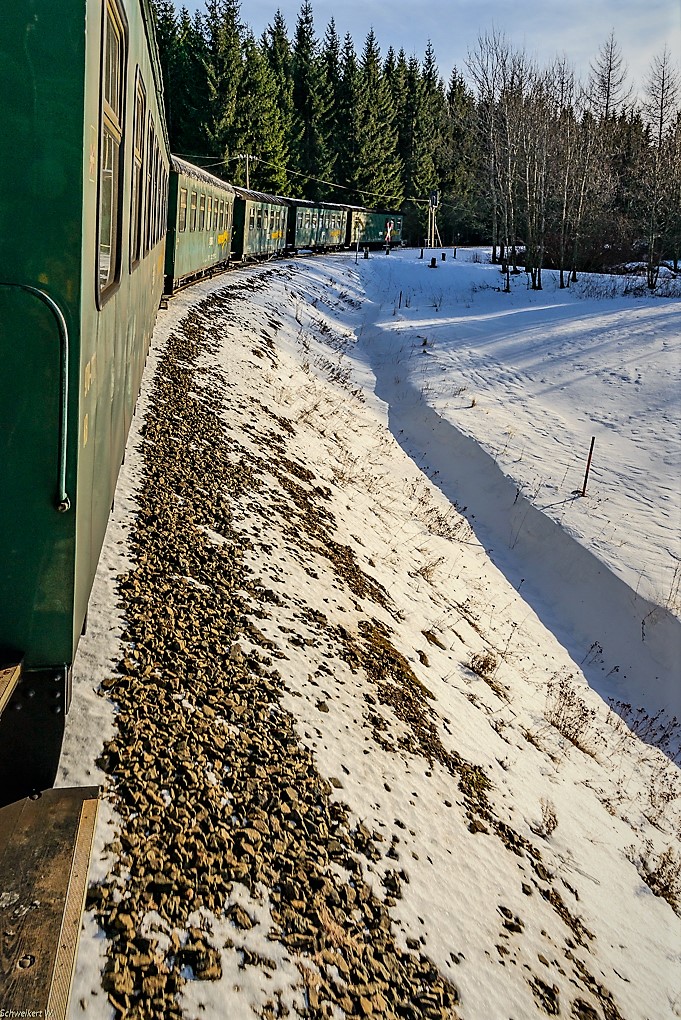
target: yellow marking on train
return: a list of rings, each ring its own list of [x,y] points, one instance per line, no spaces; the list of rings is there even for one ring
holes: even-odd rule
[[[282,236],[282,232],[280,231],[276,231],[278,232],[274,232],[270,235],[272,240],[277,240],[281,238]]]
[[[95,372],[96,354],[93,354],[91,358],[84,367],[84,395],[86,398],[95,380]]]
[[[217,236],[217,241],[218,245],[224,245],[229,241],[230,237],[229,231],[225,231]]]
[[[83,448],[87,445],[88,440],[89,418],[88,414],[86,413],[83,419]]]

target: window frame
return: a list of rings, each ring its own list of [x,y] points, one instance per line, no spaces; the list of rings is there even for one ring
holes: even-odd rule
[[[122,242],[126,124],[126,93],[127,67],[129,52],[128,26],[124,11],[117,0],[106,0],[102,7],[102,21],[100,35],[100,86],[98,148],[99,155],[95,241],[95,270],[94,274],[96,305],[100,310],[120,285],[122,274]],[[111,143],[114,156],[110,185],[106,184],[106,191],[110,191],[109,210],[109,262],[106,282],[102,277],[102,265],[105,187],[103,180],[107,153],[107,142]],[[112,27],[118,41],[116,96],[118,110],[108,100],[114,97],[110,91],[109,45]],[[111,268],[112,258],[114,265],[112,274]]]
[[[188,188],[184,187],[179,187],[178,204],[178,232],[186,232],[187,228],[188,215]]]
[[[142,260],[144,248],[143,240],[144,212],[144,166],[147,102],[147,93],[139,64],[136,69],[135,82],[135,104],[133,130],[133,152],[130,211],[130,273],[136,268]]]

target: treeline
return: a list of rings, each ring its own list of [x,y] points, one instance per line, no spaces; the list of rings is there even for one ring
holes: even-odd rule
[[[359,54],[349,33],[341,41],[332,18],[321,39],[316,33],[311,2],[303,0],[292,36],[279,10],[259,39],[242,19],[240,0],[206,0],[203,12],[177,11],[171,0],[153,0],[165,84],[166,108],[172,149],[237,184],[269,192],[404,210],[406,237],[415,244],[424,240],[429,193],[439,191],[438,225],[443,244],[492,241],[494,258],[510,273],[522,266],[531,271],[533,287],[541,287],[541,268],[548,265],[561,269],[561,284],[567,285],[578,269],[600,269],[636,259],[646,264],[649,287],[654,288],[664,258],[677,266],[681,251],[681,114],[678,76],[666,51],[653,62],[641,99],[633,102],[620,52],[612,34],[595,57],[588,81],[580,84],[565,59],[543,68],[496,33],[480,37],[463,73],[455,68],[446,84],[441,77],[430,43],[422,60],[390,47],[384,57],[371,30]]]

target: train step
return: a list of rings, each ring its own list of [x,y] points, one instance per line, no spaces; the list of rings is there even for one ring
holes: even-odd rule
[[[58,1020],[66,1017],[85,896],[89,863],[97,813],[99,787],[71,789],[50,789],[35,797],[18,801],[0,809],[0,1000],[6,1016],[40,1016]]]
[[[4,667],[0,667],[0,716],[7,706],[18,683],[21,675],[21,662]]]

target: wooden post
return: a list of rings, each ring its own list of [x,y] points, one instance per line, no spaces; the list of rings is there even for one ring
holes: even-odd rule
[[[590,447],[585,474],[581,496],[584,497],[586,493],[587,483],[591,464],[595,441],[595,437],[591,437],[591,442]]]

